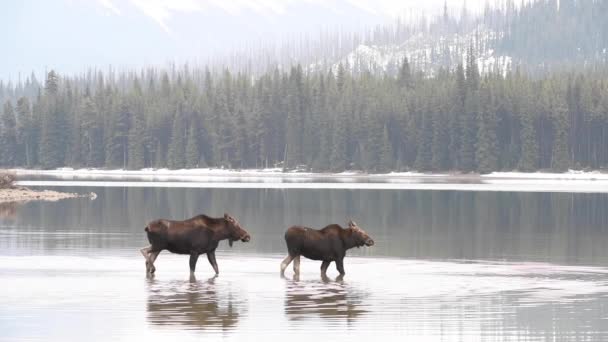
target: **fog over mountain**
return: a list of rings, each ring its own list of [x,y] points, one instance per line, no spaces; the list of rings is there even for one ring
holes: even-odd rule
[[[425,15],[436,15],[443,10],[444,0],[417,1],[413,0],[339,0],[335,1],[305,0],[220,1],[216,0],[123,0],[57,0],[51,1],[25,0],[7,3],[0,17],[6,29],[0,32],[6,53],[0,55],[0,79],[17,81],[18,76],[28,75],[33,71],[40,76],[47,70],[54,69],[63,74],[80,73],[91,67],[107,69],[110,65],[117,69],[136,68],[153,65],[162,66],[172,62],[179,63],[204,64],[235,51],[255,50],[264,45],[306,36],[314,37],[323,32],[357,32],[367,28],[392,22],[397,18],[418,18]],[[471,12],[482,11],[486,0],[466,0],[466,5]],[[460,12],[465,0],[450,0],[446,2],[451,12]]]

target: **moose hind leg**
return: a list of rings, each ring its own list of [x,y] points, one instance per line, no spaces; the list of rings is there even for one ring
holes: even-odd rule
[[[292,261],[295,258],[291,255],[289,255],[282,261],[281,266],[281,274],[285,274],[284,273],[285,270]]]
[[[190,255],[189,266],[190,266],[190,270],[192,273],[195,272],[196,264],[198,260],[199,254],[194,252],[193,251]]]
[[[148,245],[150,246],[145,247],[141,249],[140,248],[140,253],[145,257],[147,262],[147,260],[150,252],[152,248],[152,245]]]
[[[161,251],[153,251],[149,252],[147,261],[149,264],[149,268],[148,272],[152,274],[154,273],[156,269],[154,265],[154,263]]]
[[[326,260],[322,262],[321,267],[321,273],[322,275],[326,275],[327,270],[331,262]]]
[[[344,276],[345,274],[344,268],[343,259],[338,259],[334,262],[336,262],[336,267],[341,276]]]
[[[294,260],[293,269],[295,274],[299,274],[300,272],[300,255],[298,255],[292,260]]]
[[[146,272],[149,273],[150,271],[150,269],[149,254],[152,247],[151,245],[140,249],[140,253],[142,254],[145,259]]]
[[[215,255],[215,251],[207,253],[207,255],[209,262],[212,266],[214,270],[216,275],[220,274],[219,273],[219,269],[217,264]]]

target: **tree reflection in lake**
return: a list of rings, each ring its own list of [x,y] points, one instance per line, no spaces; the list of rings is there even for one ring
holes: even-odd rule
[[[240,299],[237,293],[230,288],[230,284],[217,285],[215,276],[205,281],[199,281],[192,275],[189,281],[173,281],[165,282],[157,281],[152,275],[148,280],[148,298],[147,302],[148,322],[158,326],[173,326],[196,330],[216,330],[225,331],[235,329],[246,310],[246,301]]]
[[[18,208],[16,218],[12,221],[0,219],[0,223],[10,227],[19,226],[19,232],[38,232],[42,226],[45,232],[75,232],[99,235],[89,241],[77,240],[64,241],[42,240],[35,234],[15,236],[21,247],[33,246],[33,250],[51,250],[66,246],[71,249],[92,248],[135,250],[148,243],[142,228],[146,222],[159,217],[183,219],[202,213],[218,216],[228,211],[238,218],[253,238],[249,243],[231,251],[237,253],[285,253],[284,231],[291,225],[300,224],[318,228],[333,222],[345,224],[351,217],[372,236],[376,242],[375,247],[348,251],[350,255],[428,259],[458,259],[524,261],[608,265],[608,254],[604,253],[608,240],[608,194],[432,191],[318,189],[237,189],[63,187],[57,190],[69,192],[95,192],[99,196],[94,202],[85,199],[55,202],[29,202]],[[221,244],[219,250],[228,250],[227,244]],[[0,248],[6,242],[0,239]]]

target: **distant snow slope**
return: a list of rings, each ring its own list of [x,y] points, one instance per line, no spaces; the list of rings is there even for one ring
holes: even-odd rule
[[[429,77],[433,75],[442,67],[447,68],[453,68],[459,63],[466,65],[469,45],[473,44],[474,54],[481,73],[495,72],[506,73],[512,67],[512,57],[496,53],[491,43],[501,38],[502,34],[480,25],[464,34],[427,34],[419,33],[412,36],[401,44],[379,45],[371,45],[361,44],[345,56],[335,61],[330,62],[334,72],[341,65],[356,73],[367,71],[374,73],[379,72],[387,72],[392,75],[396,74],[404,58],[407,57],[410,64],[417,70],[425,71]],[[326,66],[322,62],[310,65],[311,70],[322,69]]]

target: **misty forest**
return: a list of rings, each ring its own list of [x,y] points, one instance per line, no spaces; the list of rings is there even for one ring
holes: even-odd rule
[[[538,170],[599,169],[608,166],[608,71],[604,55],[593,52],[608,42],[605,26],[608,7],[604,1],[560,1],[569,11],[558,10],[554,1],[541,1],[518,8],[487,9],[481,18],[458,21],[448,14],[416,27],[391,26],[385,30],[374,30],[369,37],[397,40],[422,30],[426,35],[444,35],[476,26],[475,32],[456,46],[433,49],[426,59],[403,57],[392,67],[381,70],[344,61],[322,67],[306,63],[288,67],[270,66],[264,71],[216,66],[151,68],[136,71],[92,70],[77,76],[61,75],[51,70],[40,83],[34,75],[19,83],[0,83],[0,98],[3,102],[0,121],[0,167],[56,168],[61,167],[129,168],[254,168],[281,167],[287,170],[304,169],[315,172],[357,170],[376,173],[412,170],[430,172],[448,171],[486,173],[501,170],[534,171]],[[510,67],[480,70],[477,58],[490,46],[514,56]],[[501,35],[479,34],[479,27],[490,27]],[[541,54],[556,56],[559,60],[552,63]],[[452,57],[457,49],[465,58]],[[550,29],[538,31],[538,25]]]

